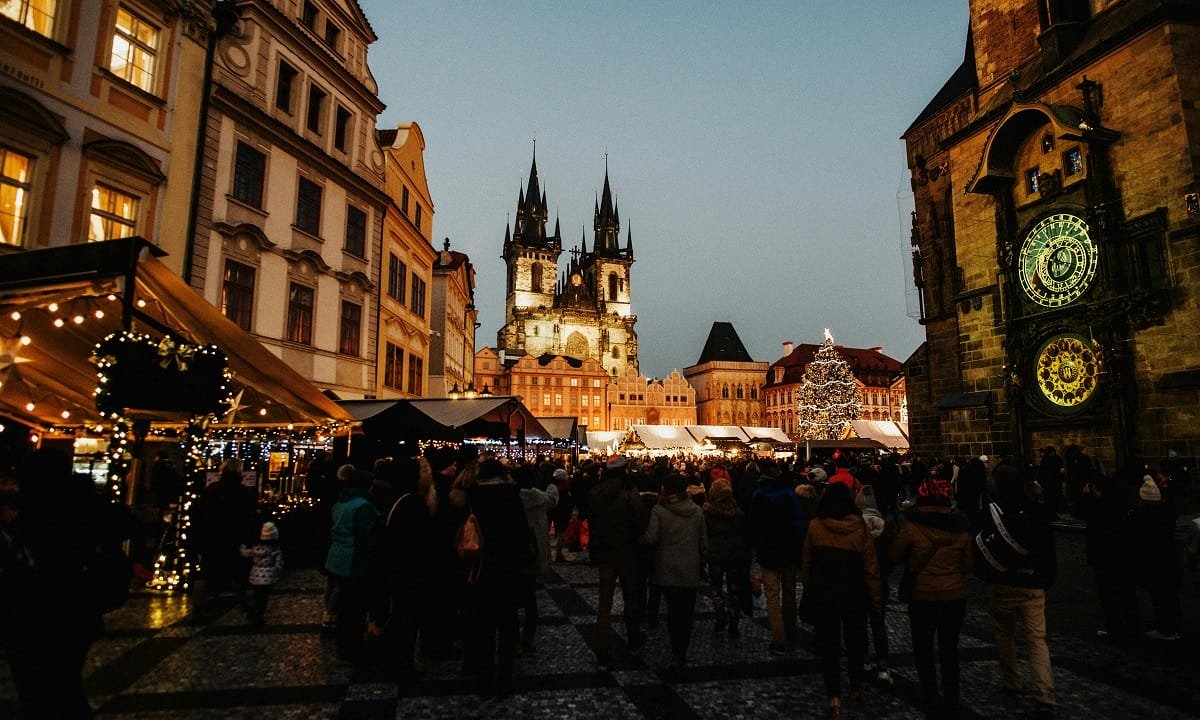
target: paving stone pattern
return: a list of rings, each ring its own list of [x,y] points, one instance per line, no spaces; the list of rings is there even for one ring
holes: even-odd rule
[[[598,672],[593,656],[597,587],[595,570],[582,562],[554,563],[552,581],[538,594],[542,615],[535,652],[517,658],[514,696],[502,699],[480,697],[460,678],[458,661],[427,663],[418,682],[400,686],[379,668],[358,669],[336,659],[331,640],[320,637],[322,578],[313,570],[289,572],[271,601],[265,628],[252,629],[230,598],[228,611],[205,627],[189,626],[187,598],[140,592],[107,619],[108,632],[92,649],[85,668],[86,688],[99,717],[147,720],[251,718],[415,718],[433,720],[456,718],[823,718],[825,702],[818,658],[813,654],[811,633],[803,630],[799,648],[784,657],[771,657],[761,598],[753,620],[742,621],[740,638],[714,633],[711,603],[701,595],[688,668],[670,670],[665,621],[652,631],[648,645],[636,656],[630,655],[619,636],[610,670]],[[1060,718],[1188,718],[1197,711],[1196,646],[1175,644],[1168,652],[1151,646],[1118,652],[1088,636],[1051,634]],[[1029,714],[1033,700],[1006,701],[999,692],[991,627],[980,588],[975,586],[961,645],[964,713],[965,718],[1012,718]],[[887,613],[895,686],[869,685],[865,706],[846,713],[849,718],[920,718],[904,605],[894,604]],[[6,665],[0,665],[0,717],[16,717],[15,693]],[[623,635],[622,604],[617,594],[614,631]],[[1083,583],[1076,592],[1083,601],[1092,602]]]

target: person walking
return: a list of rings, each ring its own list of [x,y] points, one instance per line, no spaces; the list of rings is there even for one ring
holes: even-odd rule
[[[879,611],[869,613],[870,639],[874,648],[876,680],[890,687],[893,683],[889,665],[889,642],[886,615],[889,597],[889,579],[893,566],[890,554],[890,547],[897,534],[897,520],[895,515],[884,515],[878,507],[873,484],[865,484],[854,501],[862,512],[864,521],[874,544],[879,567],[881,605]]]
[[[739,635],[740,604],[739,599],[749,570],[745,561],[747,550],[745,516],[737,504],[730,479],[722,477],[713,481],[708,493],[708,500],[703,507],[703,512],[707,536],[708,554],[707,558],[709,586],[715,614],[714,633],[721,633],[727,626],[730,637]]]
[[[749,521],[752,542],[760,568],[767,605],[767,617],[772,637],[768,650],[773,655],[784,655],[797,638],[796,573],[800,550],[804,544],[806,521],[799,498],[774,461],[764,459],[760,464],[763,474],[751,499]]]
[[[860,511],[853,501],[849,484],[842,482],[830,482],[819,502],[804,543],[801,569],[804,588],[803,611],[806,619],[814,625],[816,649],[821,659],[828,703],[827,718],[839,720],[842,716],[840,655],[843,640],[846,648],[851,704],[863,704],[862,687],[865,673],[866,631],[869,612],[879,612],[882,606],[878,564],[874,544]]]
[[[908,606],[910,630],[915,663],[919,678],[923,706],[926,717],[953,720],[958,717],[960,692],[958,646],[966,609],[966,588],[964,576],[971,571],[973,562],[968,518],[951,508],[952,485],[943,479],[935,478],[922,483],[917,490],[916,506],[906,514],[906,521],[890,550],[892,560],[914,579]],[[933,652],[935,635],[941,672],[941,692],[939,692]]]
[[[1134,559],[1134,535],[1130,520],[1132,505],[1115,480],[1104,474],[1082,488],[1080,496],[1073,508],[1073,515],[1086,522],[1086,560],[1092,571],[1103,616],[1104,626],[1096,631],[1097,637],[1120,646],[1128,646],[1136,640],[1140,630]]]
[[[652,511],[647,529],[640,539],[641,543],[655,548],[653,583],[661,588],[667,607],[667,627],[672,656],[671,669],[680,669],[686,666],[688,649],[694,624],[696,590],[703,586],[702,563],[708,552],[708,544],[704,515],[700,507],[687,495],[687,479],[678,474],[670,474],[663,480],[663,499]]]
[[[519,493],[527,521],[536,541],[536,563],[533,567],[534,573],[524,574],[520,605],[523,607],[524,619],[520,640],[523,652],[534,652],[536,648],[536,631],[538,619],[537,588],[546,584],[550,566],[549,514],[559,502],[559,495],[555,481],[566,481],[566,470],[550,466],[550,472],[544,473],[541,469],[535,474],[530,466],[518,470]]]
[[[987,522],[973,542],[975,573],[989,585],[991,614],[995,624],[1002,689],[1006,694],[1016,697],[1022,687],[1017,662],[1015,634],[1018,623],[1024,628],[1029,646],[1028,655],[1036,703],[1035,717],[1043,719],[1052,718],[1055,704],[1053,675],[1047,638],[1045,606],[1047,589],[1053,584],[1057,569],[1054,540],[1048,514],[1026,494],[1022,474],[1014,468],[1001,472],[1006,466],[1002,463],[994,473],[997,500],[989,505]]]
[[[339,658],[354,663],[366,661],[364,641],[372,578],[375,570],[374,546],[376,529],[380,521],[380,511],[366,498],[373,476],[366,471],[352,470],[332,509],[331,544],[325,560],[325,568],[336,584],[338,596],[338,606],[335,642]]]
[[[380,562],[382,579],[389,598],[387,621],[384,636],[394,659],[399,683],[409,683],[417,677],[416,644],[420,627],[427,620],[432,602],[431,589],[433,574],[430,565],[438,559],[430,551],[436,544],[429,507],[429,488],[421,489],[423,467],[420,461],[410,458],[400,458],[386,462],[376,470],[393,488],[397,495],[382,517],[383,525]]]
[[[616,585],[620,583],[624,608],[628,648],[635,654],[645,645],[645,635],[641,625],[643,610],[641,599],[643,594],[638,569],[638,542],[637,501],[632,490],[627,487],[627,459],[623,454],[608,457],[602,479],[589,491],[588,500],[590,527],[589,554],[598,571],[599,597],[597,609],[596,641],[597,667],[606,672],[611,662],[611,611]]]
[[[256,505],[251,490],[243,484],[242,460],[231,458],[222,463],[218,480],[204,488],[193,512],[193,534],[200,557],[201,575],[195,591],[194,619],[198,622],[206,622],[212,619],[214,611],[212,600],[217,593],[233,589],[240,605],[247,615],[251,614],[246,584],[247,564],[240,554],[240,547],[257,537]]]
[[[1138,583],[1148,591],[1153,609],[1154,626],[1145,636],[1153,640],[1176,641],[1180,639],[1181,607],[1179,593],[1180,567],[1174,538],[1176,514],[1168,503],[1164,501],[1161,485],[1152,475],[1144,475],[1139,491],[1139,500],[1131,515],[1131,532]]]
[[[249,574],[249,583],[251,590],[251,624],[256,627],[262,627],[265,623],[265,613],[271,593],[281,576],[283,568],[283,559],[279,544],[279,530],[273,522],[264,522],[260,530],[259,542],[252,546],[241,545],[240,550],[241,555],[251,559],[251,566]]]

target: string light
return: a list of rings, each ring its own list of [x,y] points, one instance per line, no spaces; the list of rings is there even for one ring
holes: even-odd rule
[[[23,335],[20,339],[20,343],[24,346],[28,346],[32,343],[32,338],[27,335]]]
[[[48,311],[53,313],[58,311],[59,307],[58,303],[52,301],[47,307]]]
[[[20,321],[22,316],[20,312],[18,311],[14,311],[11,313],[11,317],[13,321]]]
[[[60,328],[65,325],[65,321],[61,318],[55,318],[53,323],[56,328]]]

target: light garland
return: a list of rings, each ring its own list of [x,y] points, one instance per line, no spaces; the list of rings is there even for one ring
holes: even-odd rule
[[[796,430],[801,439],[839,439],[848,423],[861,417],[861,408],[853,376],[848,364],[836,351],[831,335],[826,331],[825,339],[808,365],[797,393],[796,408]]]

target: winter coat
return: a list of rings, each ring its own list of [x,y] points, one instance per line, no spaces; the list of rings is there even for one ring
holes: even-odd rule
[[[341,577],[366,577],[373,571],[374,560],[372,553],[376,530],[381,518],[378,509],[366,498],[366,488],[344,488],[332,510],[331,544],[324,567],[332,574]]]
[[[606,472],[601,481],[591,489],[588,500],[589,510],[589,554],[592,561],[598,565],[616,566],[636,561],[637,556],[638,525],[636,520],[637,504],[633,491],[625,489],[625,472]]]
[[[551,482],[544,491],[533,487],[520,489],[519,493],[528,525],[533,530],[537,545],[537,578],[544,582],[549,569],[549,512],[555,508],[559,500],[558,488]]]
[[[655,547],[655,555],[652,582],[661,587],[686,587],[694,588],[703,586],[702,565],[708,551],[707,535],[704,516],[701,508],[685,496],[672,498],[666,502],[655,506],[651,514],[649,524],[639,542]]]
[[[434,525],[423,498],[417,493],[407,493],[398,497],[382,518],[384,525],[382,546],[383,550],[382,566],[390,586],[395,589],[409,588],[414,589],[423,587],[433,574],[432,563],[440,562],[443,558],[434,558],[431,550],[436,547]]]
[[[966,598],[965,574],[972,571],[973,557],[968,519],[947,506],[918,506],[906,513],[906,521],[890,549],[891,560],[898,565],[917,572],[912,599],[919,602],[942,602]]]
[[[725,567],[745,564],[747,551],[745,516],[739,508],[732,514],[723,514],[709,510],[704,510],[704,516],[707,534],[708,562]]]
[[[1007,586],[1040,589],[1047,589],[1053,584],[1057,568],[1053,533],[1048,518],[1043,510],[1023,496],[1007,496],[988,506],[983,528],[973,539],[973,565],[975,574],[986,582]]]
[[[874,542],[861,516],[852,513],[841,517],[817,517],[810,522],[803,548],[801,573],[804,590],[804,611],[809,618],[840,608],[881,611],[882,601],[879,568]]]
[[[504,479],[482,480],[470,488],[467,494],[471,512],[475,514],[482,538],[482,554],[478,584],[483,585],[495,584],[514,587],[528,568],[534,564],[533,554],[536,543],[526,520],[517,487]]]
[[[242,546],[239,553],[244,557],[251,558],[252,563],[249,575],[249,585],[256,587],[271,587],[277,583],[282,573],[283,565],[282,553],[277,543],[260,543],[250,547]]]
[[[752,497],[749,518],[751,542],[756,552],[759,564],[770,569],[779,569],[797,564],[804,541],[806,524],[805,517],[800,501],[793,489],[770,478],[765,478]]]

